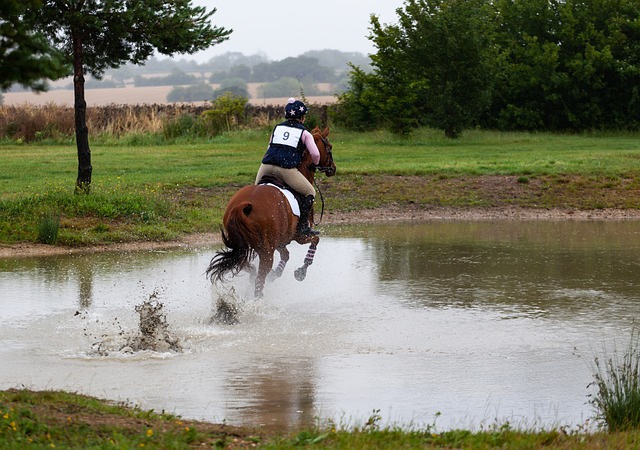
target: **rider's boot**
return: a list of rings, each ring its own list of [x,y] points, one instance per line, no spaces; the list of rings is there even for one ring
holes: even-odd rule
[[[309,222],[309,217],[314,201],[314,195],[309,195],[304,197],[300,203],[300,217],[298,223],[297,229],[296,231],[297,235],[311,237],[319,234],[319,232],[311,229]]]

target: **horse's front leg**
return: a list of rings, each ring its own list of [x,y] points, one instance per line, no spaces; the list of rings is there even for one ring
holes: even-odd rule
[[[273,252],[267,252],[269,253],[259,255],[259,263],[257,275],[256,277],[254,294],[256,298],[261,298],[263,295],[263,290],[265,283],[266,278],[271,269],[273,265]]]
[[[280,255],[280,260],[278,265],[275,269],[270,272],[268,278],[270,282],[281,276],[283,272],[290,257],[289,250],[284,246],[277,249]]]
[[[303,281],[306,277],[308,267],[313,263],[318,242],[320,238],[316,237],[311,243],[308,250],[306,257],[305,257],[303,266],[295,270],[294,275],[297,281]]]

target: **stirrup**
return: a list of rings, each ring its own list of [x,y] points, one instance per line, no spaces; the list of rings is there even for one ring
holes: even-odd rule
[[[320,234],[320,232],[312,229],[307,225],[306,227],[298,227],[296,230],[296,234],[302,236],[309,236],[311,237],[316,236]]]

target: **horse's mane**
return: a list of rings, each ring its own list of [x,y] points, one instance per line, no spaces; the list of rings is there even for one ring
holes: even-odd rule
[[[302,159],[301,164],[299,168],[307,166],[312,162],[310,154],[308,150],[309,149],[305,149],[302,155]],[[316,125],[310,132],[314,138],[314,141],[318,136],[322,136],[322,132],[320,128]],[[304,170],[303,173],[305,173]]]

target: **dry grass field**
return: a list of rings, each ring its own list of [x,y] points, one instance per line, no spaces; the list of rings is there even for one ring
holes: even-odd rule
[[[151,104],[158,104],[167,103],[167,95],[172,90],[173,86],[163,86],[141,87],[128,86],[123,88],[108,88],[86,89],[86,96],[87,106],[104,106],[113,104],[120,105]],[[10,106],[17,106],[27,104],[38,106],[52,104],[63,106],[72,106],[74,101],[73,90],[52,90],[38,94],[30,92],[12,92],[4,93],[4,104]],[[248,83],[248,89],[252,98],[248,102],[254,105],[284,105],[288,98],[257,98],[257,89],[260,83]],[[314,104],[329,104],[336,101],[335,96],[329,95],[325,96],[311,96],[307,97],[308,102]],[[298,92],[292,92],[291,96],[298,96]],[[206,102],[194,102],[201,104]]]

